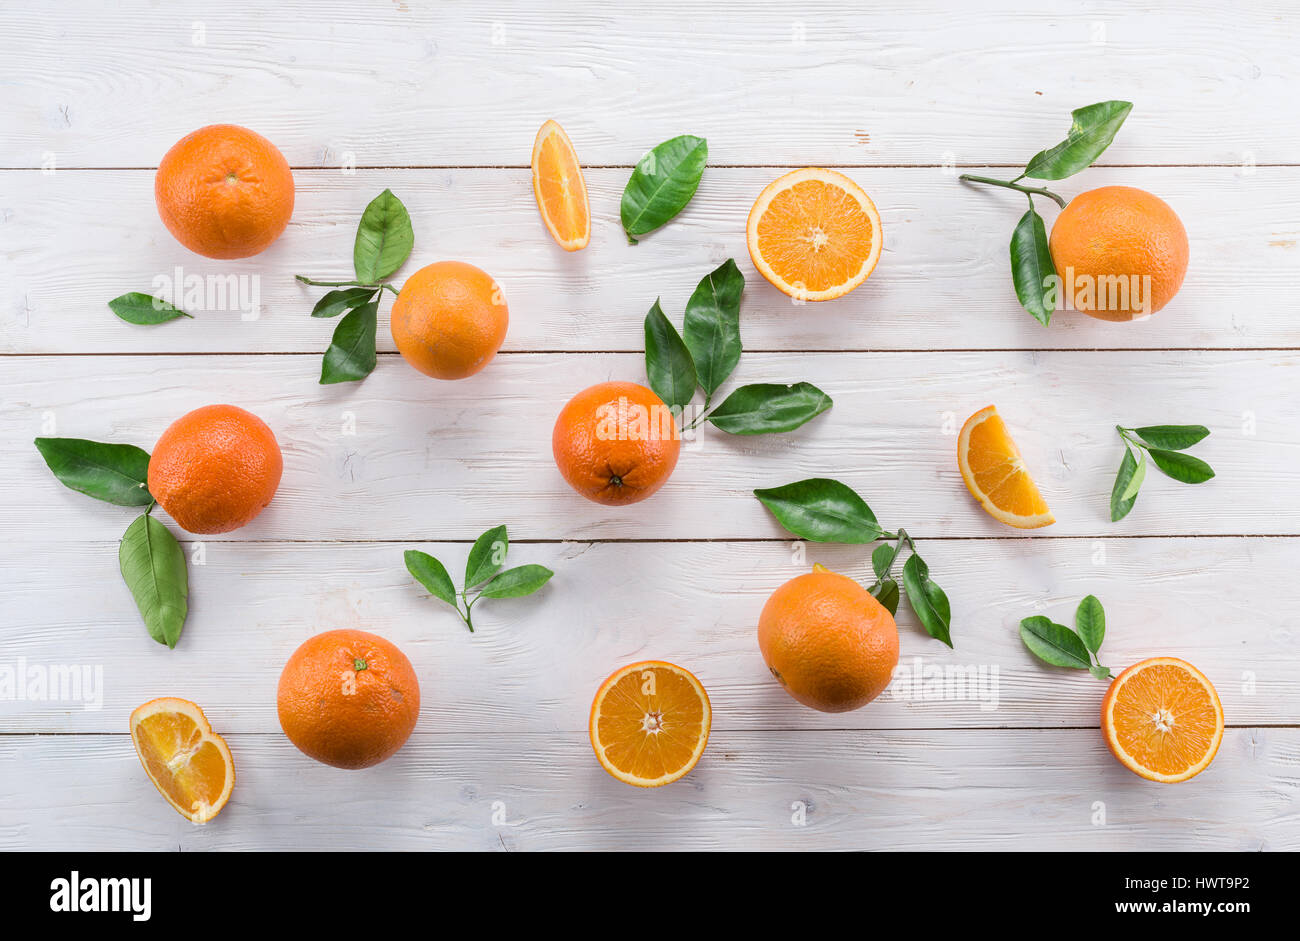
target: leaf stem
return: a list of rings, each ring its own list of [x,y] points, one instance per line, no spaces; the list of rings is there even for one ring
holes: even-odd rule
[[[367,283],[355,280],[349,281],[324,281],[311,279],[301,275],[295,275],[295,279],[302,283],[314,286],[341,287],[353,286],[381,290],[387,289],[395,295],[399,295],[399,290],[386,283]]]
[[[1066,200],[1059,195],[1045,188],[1024,186],[1014,181],[1007,181],[971,174],[962,174],[958,178],[963,181],[1001,187],[1015,190],[1030,195],[1040,195],[1053,199],[1063,210],[1066,206]],[[1017,176],[1017,180],[1023,178]]]

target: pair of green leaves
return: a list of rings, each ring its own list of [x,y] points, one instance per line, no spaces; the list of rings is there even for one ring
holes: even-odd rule
[[[36,438],[34,443],[56,478],[72,490],[119,506],[146,507],[145,512],[128,526],[119,546],[119,565],[124,580],[132,594],[152,639],[173,649],[180,637],[188,611],[188,578],[184,552],[166,526],[149,514],[155,502],[147,487],[149,454],[136,446],[67,438]]]
[[[680,412],[691,403],[698,387],[705,395],[704,414],[688,427],[694,428],[703,419],[729,434],[752,435],[792,431],[833,405],[829,396],[806,381],[790,385],[764,383],[741,386],[709,412],[715,392],[731,375],[739,361],[742,350],[739,322],[740,301],[745,279],[733,259],[729,259],[702,280],[688,301],[681,335],[663,312],[658,299],[645,318],[645,355],[649,386],[668,406]]]
[[[928,566],[917,552],[914,541],[902,528],[892,534],[885,531],[866,502],[856,491],[839,481],[827,478],[812,478],[773,488],[755,490],[754,494],[789,532],[809,541],[866,544],[882,539],[887,540],[873,550],[871,560],[876,580],[868,589],[892,614],[896,614],[901,593],[893,569],[904,544],[912,551],[901,571],[903,587],[915,615],[931,636],[952,647],[950,634],[951,612],[948,597],[931,578]]]
[[[1207,462],[1182,452],[1210,435],[1209,429],[1200,425],[1161,425],[1136,428],[1116,427],[1126,449],[1112,490],[1110,504],[1112,522],[1123,518],[1131,511],[1147,473],[1148,460],[1167,476],[1183,483],[1194,484],[1206,482],[1216,475]]]
[[[111,311],[122,320],[137,325],[155,325],[181,318],[193,319],[192,315],[168,302],[154,296],[139,292],[129,292],[109,301],[108,305]]]
[[[1044,616],[1027,617],[1020,622],[1019,632],[1023,643],[1038,658],[1054,666],[1087,670],[1096,678],[1104,680],[1113,678],[1111,670],[1100,664],[1098,656],[1105,632],[1105,616],[1103,607],[1095,596],[1089,595],[1083,599],[1076,609],[1074,630],[1054,622]]]
[[[418,550],[407,550],[404,554],[405,564],[411,575],[435,597],[453,606],[469,630],[473,633],[472,608],[482,598],[514,598],[530,595],[542,587],[555,573],[542,565],[530,564],[501,571],[509,547],[507,529],[504,524],[484,532],[474,543],[467,559],[463,589],[458,592],[445,566],[433,556]]]
[[[1063,198],[1047,189],[1022,185],[1019,181],[1028,178],[1040,180],[1058,180],[1067,178],[1090,166],[1108,147],[1132,109],[1131,102],[1113,100],[1096,103],[1073,111],[1071,126],[1066,138],[1055,146],[1039,152],[1027,164],[1024,172],[1010,182],[963,173],[961,180],[1010,188],[1026,194],[1030,206],[1014,229],[1010,244],[1010,257],[1015,290],[1020,304],[1044,326],[1048,325],[1057,300],[1056,273],[1043,220],[1034,208],[1033,195],[1041,195],[1053,199],[1063,208],[1066,204]]]
[[[661,143],[643,156],[636,165],[623,193],[620,208],[621,221],[630,243],[635,245],[638,238],[666,224],[686,206],[696,192],[707,161],[707,143],[703,138],[682,135]]]
[[[296,275],[297,280],[310,285],[335,287],[317,302],[312,311],[313,318],[329,318],[344,315],[336,327],[322,363],[321,385],[361,380],[372,372],[377,362],[376,341],[379,300],[384,289],[399,293],[384,282],[404,264],[413,249],[414,239],[412,223],[405,205],[390,191],[386,189],[369,203],[360,220],[354,244],[354,269],[357,280],[348,282],[323,282]]]

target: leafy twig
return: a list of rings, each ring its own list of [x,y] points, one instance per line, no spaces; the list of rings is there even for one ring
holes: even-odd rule
[[[1129,428],[1117,425],[1116,429],[1125,445],[1125,451],[1111,494],[1111,517],[1113,522],[1122,519],[1131,511],[1147,473],[1148,461],[1168,477],[1189,484],[1203,483],[1215,477],[1215,473],[1207,462],[1181,452],[1202,440],[1210,434],[1209,428],[1199,425],[1166,425]]]
[[[1105,635],[1105,614],[1100,601],[1092,594],[1082,600],[1076,610],[1074,631],[1043,616],[1027,617],[1020,622],[1019,632],[1023,643],[1038,658],[1054,666],[1088,670],[1095,678],[1105,680],[1114,678],[1110,668],[1100,665],[1099,650]]]

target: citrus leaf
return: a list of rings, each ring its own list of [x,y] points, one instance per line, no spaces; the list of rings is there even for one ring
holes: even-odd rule
[[[1055,303],[1055,292],[1049,285],[1055,273],[1043,220],[1031,206],[1021,218],[1013,232],[1010,244],[1010,255],[1014,287],[1021,306],[1045,326],[1049,325]]]
[[[946,594],[930,579],[928,566],[914,551],[904,566],[903,583],[913,611],[931,636],[953,648],[950,636],[951,609]]]
[[[139,292],[130,292],[107,302],[111,311],[122,320],[137,325],[155,325],[181,318],[193,319],[192,315],[162,299]]]
[[[529,595],[537,591],[555,574],[546,567],[535,564],[529,564],[504,571],[492,578],[481,591],[481,597],[490,598],[513,598]]]
[[[766,384],[753,384],[737,388],[706,417],[714,426],[729,434],[752,435],[792,431],[831,407],[833,403],[828,395],[810,383],[802,382],[793,385]]]
[[[1124,496],[1138,468],[1138,464],[1131,451],[1126,445],[1125,452],[1112,491],[1110,502],[1112,522],[1118,521],[1126,516],[1131,510],[1137,498],[1136,489],[1129,497]]]
[[[1092,665],[1088,650],[1079,636],[1064,626],[1053,622],[1045,616],[1034,616],[1021,620],[1019,631],[1023,644],[1038,658],[1054,666],[1088,670]]]
[[[404,560],[409,573],[433,596],[455,607],[457,594],[449,573],[441,562],[427,553],[417,550],[405,550]]]
[[[389,189],[385,190],[367,205],[359,224],[354,245],[354,266],[358,281],[373,285],[395,273],[410,255],[414,241],[412,223],[406,207]]]
[[[897,543],[883,543],[873,551],[871,560],[874,573],[878,579],[885,579],[901,546],[901,540]]]
[[[1097,654],[1104,639],[1105,629],[1105,616],[1103,606],[1095,596],[1089,595],[1080,602],[1075,615],[1075,626],[1077,634],[1091,652]]]
[[[1057,180],[1067,178],[1091,165],[1110,144],[1132,109],[1131,102],[1114,100],[1096,103],[1072,111],[1072,123],[1066,139],[1054,146],[1035,155],[1026,166],[1023,176],[1044,180]]]
[[[316,304],[311,313],[311,317],[322,318],[331,318],[361,305],[374,298],[377,292],[374,288],[357,287],[345,289],[328,291]]]
[[[744,277],[733,259],[728,259],[700,282],[686,306],[683,337],[697,370],[699,384],[710,397],[734,371],[742,351],[739,320],[740,300],[744,285]]]
[[[150,454],[133,445],[104,443],[72,438],[36,438],[34,443],[56,478],[67,487],[91,497],[121,506],[148,506],[154,501],[147,488],[147,477]]]
[[[753,490],[754,494],[772,513],[780,524],[794,535],[811,541],[862,544],[873,542],[881,536],[881,529],[871,509],[857,493],[842,482],[827,478],[811,478],[774,488]]]
[[[1149,448],[1148,452],[1155,465],[1167,476],[1184,483],[1193,484],[1203,483],[1215,477],[1215,473],[1207,462],[1195,457],[1178,451]]]
[[[1188,425],[1182,426],[1164,425],[1162,426],[1150,426],[1132,429],[1145,443],[1152,447],[1172,451],[1181,451],[1194,445],[1210,434],[1209,428],[1198,425]]]
[[[379,301],[375,300],[355,308],[340,320],[333,334],[331,343],[324,356],[320,384],[329,384],[361,380],[374,370],[377,359],[376,349],[377,313]]]
[[[1148,465],[1146,453],[1142,452],[1141,456],[1138,460],[1137,466],[1120,498],[1121,503],[1135,498],[1145,478]]]
[[[672,219],[687,205],[698,187],[707,159],[707,144],[704,139],[684,134],[661,143],[639,160],[625,188],[620,204],[620,217],[630,242],[635,243],[636,237],[655,230]]]
[[[465,576],[465,589],[467,590],[485,581],[500,570],[508,550],[508,538],[506,525],[502,524],[483,533],[475,542],[470,551],[467,561]]]
[[[679,410],[685,408],[694,396],[697,384],[696,369],[690,352],[681,337],[661,309],[657,299],[646,316],[644,325],[646,370],[650,388],[669,406]]]
[[[899,584],[892,578],[884,578],[869,591],[889,612],[892,616],[896,616],[900,597]]]
[[[130,524],[120,543],[119,558],[121,574],[133,596],[151,637],[158,642],[174,649],[182,630],[187,613],[188,579],[184,553],[176,539],[160,521],[145,513]]]

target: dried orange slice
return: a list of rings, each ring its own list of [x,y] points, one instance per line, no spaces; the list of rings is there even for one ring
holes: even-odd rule
[[[195,823],[205,823],[217,815],[229,799],[235,780],[233,761],[225,741],[213,731],[202,710],[192,702],[177,698],[158,698],[138,707],[129,717],[132,739],[144,769],[158,790],[177,811]]]
[[[595,695],[589,719],[589,735],[597,757],[604,769],[620,781],[640,787],[658,787],[681,778],[695,766],[707,743],[711,722],[711,708],[708,696],[696,677],[687,670],[663,661],[644,661],[623,667],[606,679]]]
[[[533,189],[544,224],[557,243],[568,252],[577,251],[587,246],[590,238],[590,211],[585,181],[572,144],[562,127],[555,120],[548,120],[540,129],[535,140],[531,161]]]
[[[883,242],[880,217],[874,204],[858,184],[841,173],[819,168],[804,168],[788,173],[769,184],[759,196],[747,219],[747,244],[756,269],[779,290],[799,300],[822,301],[836,298],[854,289],[869,276],[879,260]]]
[[[958,463],[966,487],[988,513],[1003,523],[1018,528],[1038,528],[1054,523],[1055,519],[1025,467],[1020,453],[995,407],[989,406],[973,414],[961,429],[958,444]]]
[[[1185,781],[1208,767],[1218,750],[1224,733],[1224,714],[1217,692],[1207,677],[1189,663],[1169,656],[1146,659],[1126,669],[1113,681],[1102,703],[1101,727],[1112,754],[1131,771],[1149,780],[1168,783]]]

